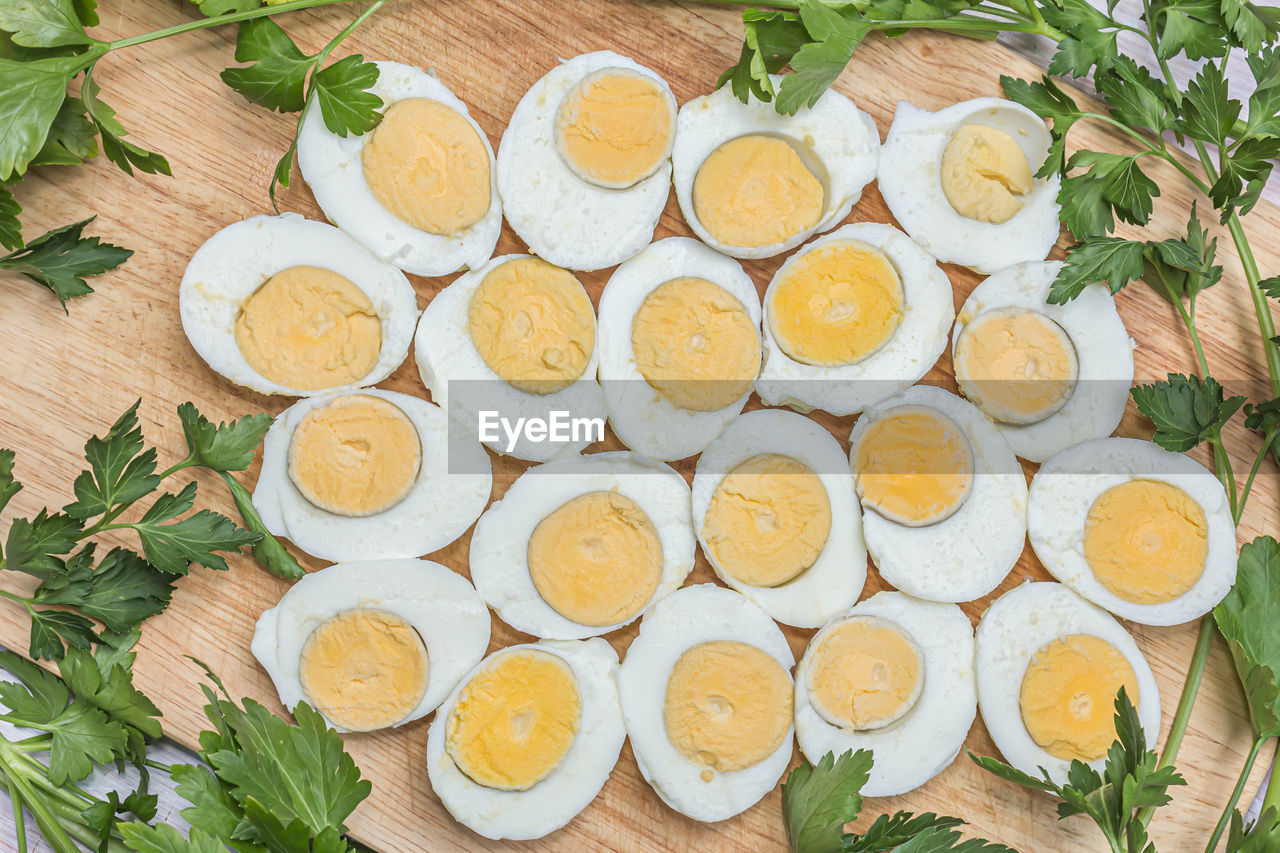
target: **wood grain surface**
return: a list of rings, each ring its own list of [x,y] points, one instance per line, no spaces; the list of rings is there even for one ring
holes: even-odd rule
[[[36,169],[18,190],[29,235],[96,212],[94,231],[137,252],[119,272],[93,281],[99,293],[73,303],[65,317],[50,295],[24,283],[0,280],[0,444],[18,451],[16,474],[28,487],[12,503],[11,515],[69,502],[83,443],[140,395],[142,424],[165,464],[181,456],[182,439],[174,407],[190,399],[213,420],[284,408],[290,401],[240,390],[208,369],[185,340],[178,321],[177,288],[188,257],[214,230],[269,208],[266,190],[271,170],[290,139],[294,120],[250,105],[219,82],[217,72],[231,62],[235,29],[225,27],[112,54],[94,74],[136,141],[168,155],[175,177],[126,177],[102,160],[85,167]],[[668,79],[680,103],[706,92],[739,51],[742,27],[736,9],[631,0],[442,0],[432,3],[395,0],[370,20],[341,50],[429,67],[464,100],[495,147],[520,95],[560,58],[609,47],[648,65]],[[350,820],[354,837],[382,851],[540,850],[772,850],[784,848],[777,790],[737,819],[700,825],[666,808],[639,775],[628,745],[601,795],[562,831],[524,845],[488,842],[453,822],[430,790],[423,761],[429,718],[390,732],[345,738],[374,792]],[[163,710],[166,733],[190,746],[204,723],[192,654],[212,665],[233,692],[278,707],[271,683],[248,651],[254,622],[286,586],[243,557],[225,574],[197,569],[181,583],[170,611],[147,623],[137,664],[137,683]],[[968,97],[999,94],[998,75],[1040,76],[1038,68],[999,45],[915,32],[895,41],[871,37],[837,85],[887,130],[900,98],[934,110]],[[1162,851],[1198,850],[1226,799],[1250,741],[1242,697],[1224,647],[1217,641],[1178,763],[1189,783],[1155,822],[1153,836]],[[1058,822],[1051,800],[989,776],[962,757],[932,782],[902,797],[867,801],[865,818],[899,808],[957,813],[974,831],[1027,852],[1097,850],[1102,842],[1084,818]],[[1202,297],[1200,323],[1214,374],[1233,385],[1263,376],[1259,337],[1229,238],[1218,244],[1227,279]],[[1167,304],[1139,285],[1118,296],[1119,309],[1135,341],[1138,381],[1192,368],[1192,350]],[[1130,626],[1156,672],[1168,727],[1197,629],[1193,624],[1174,628]],[[196,14],[176,0],[104,1],[100,38],[114,38],[177,23]],[[355,13],[353,8],[334,7],[290,16],[284,25],[306,51],[315,51]],[[1172,236],[1182,228],[1194,191],[1172,170],[1157,175],[1163,193],[1150,234]],[[1240,530],[1241,541],[1280,527],[1276,471],[1268,462]],[[1263,273],[1280,271],[1280,211],[1264,203],[1248,219]],[[0,645],[26,649],[27,620],[7,601],[0,610]],[[319,219],[320,212],[295,169],[294,186],[281,196],[281,208]],[[874,185],[850,215],[850,221],[892,222]],[[1048,578],[1028,548],[996,595],[1028,578]],[[425,396],[411,357],[382,387]],[[1256,446],[1237,421],[1226,437],[1239,471]],[[202,478],[201,505],[234,512],[219,482]],[[688,233],[672,195],[655,237]],[[465,574],[469,535],[433,557]],[[495,457],[495,499],[524,466]],[[949,266],[957,308],[979,278]],[[1080,126],[1076,144],[1123,147],[1094,128]],[[526,640],[494,618],[492,649]],[[762,291],[781,259],[746,264]],[[421,307],[449,280],[414,278]],[[1120,433],[1145,437],[1150,429],[1130,406]],[[979,718],[966,745],[977,753],[994,748]],[[927,379],[955,388],[945,357]],[[621,654],[636,633],[632,627],[608,636]],[[608,277],[607,271],[581,277],[594,297]],[[853,419],[824,419],[843,443]],[[497,253],[525,250],[507,228]],[[797,657],[811,632],[786,629]],[[702,556],[689,582],[714,580]],[[964,606],[975,623],[993,596]],[[886,586],[872,570],[866,596]]]

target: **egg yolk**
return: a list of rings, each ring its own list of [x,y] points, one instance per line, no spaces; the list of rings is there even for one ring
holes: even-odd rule
[[[901,406],[884,413],[868,426],[855,450],[854,459],[855,484],[863,503],[887,518],[908,526],[924,526],[942,521],[953,514],[966,500],[972,488],[974,467],[972,449],[967,437],[954,421],[940,412],[922,407]]]
[[[567,93],[558,110],[555,128],[557,151],[571,170],[588,182],[608,188],[626,188],[655,172],[670,152],[674,138],[676,111],[674,99],[659,82],[644,74],[622,68],[605,68],[586,76]]]
[[[417,706],[426,690],[428,678],[428,657],[422,639],[413,627],[396,615],[375,609],[356,609],[337,614],[314,629],[304,643],[299,664],[299,680],[308,702],[332,723],[352,731],[371,731],[400,723]]]
[[[512,791],[528,790],[551,773],[569,752],[581,724],[582,702],[574,670],[562,659],[547,652],[528,649],[496,655],[475,674],[462,690],[446,724],[446,750],[457,767],[474,782],[488,788]]]
[[[456,110],[440,102],[422,98],[410,98],[392,103],[362,149],[364,180],[379,204],[398,218],[421,231],[438,235],[454,235],[479,222],[488,211],[492,200],[489,153],[474,127]]]
[[[1204,571],[1208,554],[1208,524],[1202,507],[1182,489],[1162,481],[1133,479],[1109,488],[1096,498],[1086,517],[1083,548],[1085,558],[1095,578],[1108,590],[1124,600],[1139,604],[1157,604],[1170,601],[1183,595],[1197,583]]]
[[[702,535],[711,556],[723,572],[742,583],[753,586],[772,587],[792,581],[816,561],[824,547],[831,528],[831,509],[826,489],[817,475],[805,465],[792,457],[775,454],[765,454],[752,457],[739,464],[722,478],[707,508]]]
[[[981,313],[964,327],[957,340],[954,363],[957,382],[964,395],[995,420],[1007,423],[1029,424],[1041,421],[1060,410],[1073,393],[1078,377],[1078,363],[1073,343],[1061,326],[1039,312],[1016,308],[1002,308]]]
[[[825,192],[823,184],[804,163],[796,149],[786,140],[775,136],[756,134],[731,139],[712,152],[699,168],[693,184],[692,199],[696,217],[712,238],[722,244],[746,249],[776,244],[818,225],[825,210]]]
[[[1028,733],[1039,746],[1052,756],[1065,760],[1093,761],[1103,757],[1116,736],[1114,724],[1114,702],[1121,686],[1136,708],[1140,700],[1135,672],[1125,656],[1110,643],[1091,635],[1073,634],[1049,643],[1038,650],[1025,671],[1021,684],[1019,700],[1022,719]]]
[[[306,392],[355,383],[367,375],[377,363],[382,344],[381,321],[368,296],[347,278],[332,270],[309,266],[294,266],[276,273],[244,301],[235,325],[235,341],[247,363],[265,379]]]
[[[742,303],[725,289],[703,278],[687,277],[668,281],[651,291],[634,317],[631,334],[637,368],[648,384],[676,407],[698,411],[715,411],[730,405],[750,390],[760,368],[761,347],[756,328]]]
[[[875,616],[854,616],[825,631],[819,643],[812,649],[807,667],[809,700],[820,716],[834,725],[855,730],[870,730],[884,727],[902,718],[918,701],[924,683],[924,660],[916,643],[893,622]]]
[[[941,161],[940,178],[943,191],[949,203],[961,216],[994,224],[1007,222],[1023,207],[1021,197],[1032,190],[1033,184],[1032,170],[1026,156],[1013,138],[1005,132],[981,124],[969,124],[958,128],[944,150]]]
[[[714,641],[696,645],[683,652],[674,665],[665,690],[664,722],[669,741],[682,755],[703,767],[702,778],[710,782],[716,772],[727,772],[749,768],[771,755],[783,743],[792,722],[793,695],[787,672],[772,656],[750,644],[734,641]]]
[[[622,623],[637,614],[652,599],[662,575],[663,561],[662,544],[650,519],[633,500],[616,492],[591,492],[574,498],[547,515],[536,527],[528,543],[527,562],[534,586],[547,604],[571,621],[597,627]]]
[[[552,394],[565,388],[581,377],[594,350],[596,329],[592,304],[580,282],[568,271],[537,258],[528,257],[509,260],[488,273],[472,295],[469,306],[469,334],[482,359],[497,376],[519,390],[538,395]]]
[[[821,366],[852,365],[877,351],[894,335],[902,320],[905,298],[897,271],[881,251],[857,240],[837,240],[795,257],[774,286],[767,305],[770,326],[781,349],[795,361]]]
[[[295,486],[310,503],[326,511],[345,516],[367,516],[384,511],[400,502],[408,493],[417,477],[421,462],[421,442],[414,424],[399,407],[386,400],[368,395],[354,394],[338,398],[309,412],[298,424],[293,433],[288,453],[288,472]]]

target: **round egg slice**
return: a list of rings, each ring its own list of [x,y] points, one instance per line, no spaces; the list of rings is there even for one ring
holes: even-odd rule
[[[450,438],[447,412],[415,396],[373,389],[314,396],[298,402],[279,415],[265,437],[262,467],[252,500],[267,529],[320,559],[337,561],[417,557],[441,549],[461,536],[485,509],[492,487],[489,457],[477,442]]]
[[[866,555],[858,506],[843,449],[826,429],[804,416],[789,411],[761,409],[738,416],[700,456],[692,487],[694,527],[704,552],[719,578],[783,623],[812,629],[853,604],[861,593],[866,578]]]
[[[599,376],[614,433],[631,449],[662,460],[680,459],[700,453],[743,408],[761,367],[760,299],[753,281],[735,261],[690,238],[674,237],[655,242],[618,267],[604,288],[599,305],[600,345]]]
[[[504,622],[519,631],[550,639],[578,639],[608,633],[630,622],[681,585],[693,567],[696,546],[690,520],[690,491],[685,479],[667,465],[623,450],[554,461],[530,468],[480,517],[470,543],[471,578],[484,598]]]
[[[1055,783],[1065,784],[1072,761],[1079,760],[1101,771],[1110,745],[1115,741],[1114,704],[1121,686],[1135,707],[1149,747],[1157,742],[1161,721],[1160,696],[1151,669],[1129,633],[1112,617],[1059,583],[1028,582],[1008,591],[987,608],[976,631],[976,666],[979,704],[986,729],[1008,764],[1038,779],[1042,768]]]
[[[1051,139],[1044,121],[1027,108],[1009,100],[987,97],[960,102],[934,113],[900,100],[882,150],[877,184],[894,218],[911,237],[939,260],[959,264],[989,274],[1021,262],[1045,260],[1060,234],[1059,176],[1034,177],[1046,159]]]
[[[1125,438],[1104,438],[1085,442],[1058,453],[1043,465],[1032,480],[1028,508],[1028,527],[1032,546],[1047,570],[1082,596],[1117,615],[1144,625],[1176,625],[1198,618],[1217,605],[1235,582],[1236,556],[1234,527],[1224,487],[1208,469],[1186,456],[1167,451],[1147,441]]]
[[[885,581],[910,595],[932,601],[960,602],[978,599],[993,590],[1013,568],[1023,549],[1027,526],[1027,484],[1016,458],[994,424],[971,404],[939,387],[917,386],[864,412],[850,435],[850,465],[863,512],[863,532],[872,558]]]
[[[834,617],[812,637],[795,673],[796,738],[807,759],[816,764],[823,755],[867,748],[875,760],[862,796],[893,796],[915,789],[946,769],[958,755],[977,712],[973,630],[969,619],[957,605],[923,601],[899,592],[883,591]]]
[[[388,377],[405,359],[418,315],[415,292],[405,275],[332,226],[288,213],[277,216],[256,216],[228,226],[211,236],[193,255],[182,278],[179,296],[183,329],[197,353],[211,368],[235,383],[262,393],[300,396],[374,384]]]
[[[576,270],[594,270],[612,266],[634,255],[650,242],[669,193],[671,169],[670,155],[676,132],[676,102],[667,83],[652,70],[612,51],[597,51],[564,61],[536,82],[518,103],[501,141],[498,156],[498,184],[508,222],[533,253],[557,265]]]
[[[415,338],[415,358],[421,377],[433,400],[449,411],[462,431],[499,453],[535,462],[576,454],[591,443],[602,439],[607,411],[601,390],[595,379],[598,364],[597,325],[592,303],[581,283],[571,272],[529,255],[505,255],[463,275],[435,295],[422,314]],[[540,433],[524,427],[535,421],[544,425]]]
[[[779,268],[764,294],[764,328],[765,363],[755,389],[763,402],[808,411],[816,408],[844,417],[895,394],[923,377],[945,350],[948,330],[955,317],[950,281],[930,256],[899,230],[879,223],[850,224],[810,243]]]
[[[1133,346],[1108,289],[1099,283],[1085,288],[1078,297],[1060,306],[1046,302],[1062,262],[1022,262],[992,275],[977,286],[961,308],[952,336],[953,365],[961,393],[993,419],[1017,456],[1037,463],[1080,441],[1108,436],[1117,428],[1126,406],[1134,373]]]
[[[466,107],[435,75],[412,65],[377,60],[378,79],[369,90],[384,102],[380,124],[363,135],[338,136],[328,129],[318,108],[306,111],[298,135],[298,163],[303,176],[328,219],[383,260],[417,275],[438,276],[481,265],[491,257],[501,229],[502,207],[498,192],[494,155],[487,138]]]
[[[263,612],[256,624],[251,650],[273,680],[282,704],[290,710],[304,700],[341,731],[371,731],[419,719],[434,710],[483,656],[490,638],[490,618],[483,602],[467,579],[438,563],[422,560],[403,559],[338,563],[303,577],[287,590],[276,606]]]
[[[455,820],[488,839],[537,839],[566,825],[598,795],[617,761],[626,734],[621,713],[616,682],[619,658],[607,642],[599,638],[585,641],[544,642],[511,646],[494,652],[465,676],[444,703],[430,726],[427,743],[427,768],[432,789]]]
[[[689,100],[680,110],[676,143],[672,154],[674,187],[685,220],[700,239],[721,252],[739,258],[770,258],[797,246],[814,233],[829,230],[846,217],[876,173],[880,148],[878,132],[872,119],[845,96],[828,89],[812,107],[801,107],[793,116],[778,114],[773,103],[756,100],[743,104],[726,84],[710,94]]]
[[[677,811],[698,821],[721,821],[747,810],[776,786],[791,759],[793,738],[792,653],[783,633],[762,609],[736,592],[706,583],[681,589],[659,602],[642,620],[639,633],[628,649],[618,679],[624,719],[639,770],[663,801]]]

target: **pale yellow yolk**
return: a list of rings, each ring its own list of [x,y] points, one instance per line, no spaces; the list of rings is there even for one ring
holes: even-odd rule
[[[857,616],[844,621],[825,634],[819,644],[811,652],[807,671],[810,702],[822,717],[834,725],[859,730],[882,728],[900,719],[914,706],[922,691],[924,679],[924,660],[915,642],[890,621],[872,616]]]
[[[469,333],[484,362],[497,376],[523,392],[542,395],[560,391],[581,377],[594,349],[596,327],[592,304],[580,282],[569,272],[532,256],[507,261],[488,273],[472,295],[469,307]]]
[[[970,124],[959,127],[944,150],[941,161],[940,179],[945,196],[957,213],[968,218],[996,224],[1008,221],[1023,207],[1020,197],[1031,191],[1033,184],[1032,170],[1025,155],[1011,136],[1004,132],[984,125]]]
[[[903,319],[904,295],[896,269],[880,250],[856,240],[838,240],[796,257],[774,288],[768,304],[769,323],[782,350],[794,360],[814,365],[829,366],[852,364],[875,352],[891,338]]]
[[[235,326],[236,343],[249,366],[269,381],[305,391],[317,390],[355,383],[367,375],[377,363],[382,343],[381,321],[367,295],[347,278],[331,270],[309,266],[295,266],[276,273],[244,301]]]
[[[1111,487],[1097,497],[1090,509],[1085,522],[1084,555],[1095,578],[1108,590],[1124,600],[1139,604],[1158,604],[1176,599],[1192,588],[1203,574],[1208,554],[1208,524],[1202,507],[1182,489],[1161,481],[1135,479]]]
[[[650,519],[634,501],[616,492],[593,492],[578,496],[556,509],[537,525],[528,543],[527,558],[530,575],[540,596],[557,612],[576,623],[597,627],[622,623],[637,614],[652,598],[661,578],[663,565],[662,544]]]
[[[677,659],[667,683],[664,706],[664,723],[669,740],[681,754],[703,766],[702,779],[710,781],[716,772],[728,772],[751,767],[771,755],[782,744],[792,722],[793,694],[786,670],[771,656],[755,646],[735,641],[713,641],[691,647]]]
[[[364,180],[379,203],[396,217],[422,231],[438,235],[453,235],[479,222],[490,209],[491,195],[489,152],[473,126],[455,110],[439,102],[422,98],[412,98],[392,103],[362,149]]]
[[[784,139],[766,135],[746,135],[727,141],[708,156],[695,176],[692,195],[695,215],[713,239],[729,246],[752,248],[776,244],[819,224],[825,208],[825,191],[822,183],[807,167],[794,147]]]
[[[591,183],[610,188],[623,188],[633,185],[654,172],[670,152],[674,137],[676,110],[673,98],[656,80],[636,72],[618,68],[605,68],[586,76],[566,95],[559,108],[555,130],[557,149],[565,163],[580,177]]]
[[[582,703],[576,677],[567,663],[556,655],[536,650],[522,650],[493,657],[463,688],[446,724],[446,750],[457,767],[472,780],[487,788],[516,791],[528,790],[551,773],[567,754],[581,725]]]
[[[677,407],[699,411],[716,411],[729,405],[748,392],[759,371],[761,352],[759,335],[743,304],[725,289],[705,279],[689,277],[669,280],[652,291],[644,300],[632,323],[632,346],[638,371],[655,390]]]
[[[288,471],[293,483],[308,501],[321,509],[344,516],[365,516],[379,513],[397,504],[411,489],[421,464],[421,441],[413,423],[398,406],[381,398],[359,394],[340,397],[309,412],[295,427],[289,448]]]
[[[957,341],[954,364],[958,383],[964,395],[995,420],[1015,424],[1036,423],[1059,411],[1073,393],[1078,376],[1078,363],[1074,346],[1070,338],[1058,324],[1038,312],[1017,308],[1002,308],[981,313],[965,326]]]
[[[776,454],[764,454],[752,457],[733,468],[719,483],[707,509],[702,534],[711,556],[725,573],[742,583],[753,586],[774,587],[791,581],[816,561],[825,545],[831,527],[831,509],[826,489],[813,471],[794,458]]]
[[[971,445],[963,432],[950,418],[934,410],[921,407],[902,406],[891,410],[875,420],[864,432],[854,455],[855,482],[863,503],[891,520],[910,526],[923,526],[939,522],[953,514],[965,501],[972,487],[974,465]]]
[[[352,731],[371,731],[399,723],[417,706],[426,689],[428,676],[427,651],[417,631],[398,616],[379,610],[359,609],[338,614],[318,626],[305,641],[300,657],[299,680],[308,702],[333,723]]]
[[[1028,733],[1037,744],[1052,756],[1065,760],[1093,761],[1103,757],[1116,736],[1114,724],[1114,703],[1121,685],[1136,708],[1140,700],[1135,672],[1123,654],[1108,642],[1091,635],[1075,634],[1051,642],[1038,650],[1025,671],[1020,688],[1020,713]]]

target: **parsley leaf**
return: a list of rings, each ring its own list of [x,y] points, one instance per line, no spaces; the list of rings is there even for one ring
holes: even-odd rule
[[[79,701],[98,709],[110,719],[118,724],[136,729],[148,738],[157,738],[161,735],[160,712],[150,700],[133,686],[129,671],[117,666],[110,666],[104,671],[99,661],[89,652],[72,648],[58,664],[63,681]]]
[[[81,163],[98,154],[97,127],[87,118],[85,103],[79,98],[69,97],[64,100],[50,129],[43,146],[32,161],[32,165],[71,165]]]
[[[1173,127],[1173,117],[1164,86],[1152,76],[1151,72],[1126,55],[1113,57],[1104,71],[1097,74],[1096,83],[1106,102],[1112,116],[1123,123],[1139,128],[1145,128],[1157,134]]]
[[[26,47],[45,48],[73,45],[87,45],[94,41],[86,32],[70,0],[9,0],[0,4],[0,31],[7,33],[14,44]]]
[[[43,508],[31,520],[20,518],[13,520],[6,541],[7,569],[23,572],[42,579],[53,576],[64,568],[55,556],[68,554],[75,546],[82,531],[80,522],[66,514],[58,513],[50,515]]]
[[[1223,160],[1219,177],[1210,188],[1209,197],[1222,212],[1221,220],[1225,222],[1232,213],[1247,214],[1259,199],[1274,166],[1272,160],[1280,156],[1280,137],[1268,136],[1251,136],[1241,140],[1230,157]]]
[[[277,23],[268,17],[245,22],[239,27],[234,58],[237,62],[252,63],[246,67],[224,69],[220,75],[224,83],[254,103],[282,112],[297,112],[305,105],[305,87],[307,75],[315,65],[315,57],[304,54]]]
[[[26,246],[0,258],[0,268],[19,274],[48,289],[58,298],[64,310],[68,301],[94,291],[83,279],[116,269],[132,255],[132,251],[109,243],[103,243],[97,236],[82,237],[84,228],[94,220],[90,218],[53,230],[37,238]]]
[[[182,815],[194,826],[202,827],[217,838],[232,839],[241,819],[240,809],[236,801],[209,768],[202,765],[180,765],[174,767],[171,776],[176,785],[175,791],[193,805],[182,811]]]
[[[4,510],[11,498],[24,487],[13,476],[13,467],[16,456],[14,451],[7,449],[0,449],[0,511]]]
[[[1210,57],[1216,58],[1225,55],[1227,48],[1223,38],[1224,26],[1217,0],[1164,0],[1153,4],[1153,16],[1156,23],[1158,58],[1167,60],[1182,52],[1192,61]]]
[[[1143,172],[1138,164],[1141,154],[1125,155],[1083,150],[1074,153],[1067,164],[1068,170],[1081,169],[1085,171],[1064,178],[1058,199],[1062,207],[1062,220],[1078,238],[1108,233],[1114,228],[1114,217],[1131,224],[1144,225],[1149,220],[1153,207],[1153,199],[1160,195],[1159,185]]]
[[[251,465],[261,441],[273,422],[273,418],[265,413],[247,416],[228,423],[213,424],[201,414],[191,402],[185,402],[178,407],[178,413],[187,445],[189,458],[193,463],[220,472],[243,471]]]
[[[814,765],[804,762],[791,771],[782,785],[782,806],[784,827],[791,850],[795,853],[824,853],[841,848],[843,826],[856,818],[861,809],[862,799],[859,792],[869,777],[873,759],[870,750],[847,751],[837,758],[833,753],[827,753]]]
[[[1280,430],[1280,398],[1276,398],[1256,404],[1246,403],[1244,407],[1245,417],[1245,424],[1247,428],[1266,435]]]
[[[287,580],[297,580],[305,576],[305,571],[295,558],[276,538],[266,527],[253,504],[251,495],[246,488],[225,471],[222,476],[228,487],[245,524],[247,530],[260,535],[260,539],[251,546],[251,554],[271,572]]]
[[[796,52],[810,39],[797,13],[755,9],[746,9],[743,13],[745,36],[739,62],[721,74],[716,83],[717,89],[729,81],[733,95],[745,103],[753,97],[766,102],[772,100],[774,88],[769,75],[778,73],[789,63]]]
[[[261,535],[241,529],[227,517],[206,509],[177,521],[171,521],[192,508],[197,491],[197,485],[193,480],[177,493],[165,493],[158,498],[140,520],[127,524],[139,534],[147,561],[163,572],[185,576],[192,562],[210,569],[224,571],[228,568],[224,558],[217,552],[237,552],[243,547],[258,542]]]
[[[62,658],[65,653],[65,646],[87,649],[97,640],[93,623],[87,618],[69,610],[29,610],[31,622],[29,641],[29,653],[33,658],[56,660]]]
[[[1271,853],[1280,848],[1280,813],[1273,807],[1263,812],[1246,832],[1243,823],[1243,818],[1238,810],[1233,813],[1226,845],[1226,853]]]
[[[128,175],[134,175],[134,168],[145,173],[171,175],[171,168],[166,158],[159,153],[147,151],[124,139],[128,132],[116,117],[114,110],[98,97],[100,90],[89,69],[85,73],[80,94],[90,117],[100,134],[103,154],[113,163]]]
[[[1280,9],[1258,5],[1250,0],[1220,0],[1220,6],[1223,19],[1229,28],[1235,44],[1250,52],[1259,51],[1264,44],[1273,42],[1280,33]]]
[[[260,7],[265,0],[190,0],[205,17],[215,17],[230,13],[248,11]]]
[[[1222,63],[1210,61],[1204,64],[1195,78],[1188,83],[1183,104],[1183,113],[1177,121],[1179,129],[1194,139],[1217,145],[1224,143],[1242,109],[1241,102],[1229,96]]]
[[[1051,304],[1063,304],[1078,297],[1091,284],[1105,282],[1112,293],[1118,292],[1132,280],[1142,276],[1145,243],[1109,236],[1092,236],[1070,250],[1050,289],[1047,301]]]
[[[1280,299],[1280,275],[1276,275],[1268,278],[1259,282],[1260,289],[1269,297],[1275,299]]]
[[[1235,585],[1214,609],[1213,617],[1228,646],[1247,699],[1251,723],[1255,738],[1269,738],[1280,734],[1280,632],[1275,631],[1275,614],[1280,611],[1280,543],[1270,536],[1260,536],[1240,549]]]
[[[1042,118],[1052,122],[1050,147],[1045,160],[1035,177],[1046,178],[1056,174],[1066,175],[1067,161],[1065,148],[1066,138],[1072,126],[1083,115],[1071,97],[1047,76],[1039,82],[1033,82],[1002,75],[1001,84],[1006,97],[1030,109]]]
[[[192,827],[188,838],[183,838],[179,831],[171,825],[162,823],[152,826],[138,822],[121,823],[119,829],[129,850],[139,853],[226,853],[227,847],[219,840],[212,837],[198,827]]]
[[[378,110],[383,104],[381,98],[369,91],[379,77],[379,68],[358,54],[347,56],[313,74],[313,93],[327,128],[340,137],[363,134],[375,128],[383,116]]]
[[[1166,381],[1136,386],[1130,392],[1139,410],[1154,422],[1156,430],[1151,441],[1172,452],[1185,452],[1215,437],[1224,425],[1246,401],[1244,396],[1225,397],[1224,388],[1210,376],[1202,380],[1196,376],[1169,374]]]
[[[5,128],[0,134],[0,181],[8,182],[22,175],[31,161],[38,155],[66,96],[66,85],[85,64],[94,60],[90,55],[73,56],[50,56],[22,60],[0,57],[0,128]]]
[[[95,570],[86,564],[78,565],[66,574],[48,579],[35,591],[34,600],[43,604],[72,606],[82,613],[103,623],[113,633],[126,633],[167,607],[173,592],[173,578],[145,561],[134,552],[121,548],[109,551]]]
[[[22,209],[7,186],[0,184],[0,246],[9,249],[18,249],[23,245],[20,221],[18,217]]]
[[[1051,76],[1086,77],[1095,66],[1107,67],[1117,54],[1117,31],[1112,20],[1085,0],[1060,0],[1039,5],[1046,22],[1067,34],[1060,42],[1047,70]]]
[[[104,437],[92,437],[86,444],[85,453],[91,469],[82,472],[75,480],[74,489],[77,500],[63,509],[72,518],[80,520],[109,513],[121,505],[127,505],[155,490],[160,481],[156,472],[156,451],[152,448],[143,449],[143,438],[137,419],[138,400],[115,422]]]
[[[792,57],[790,63],[794,73],[785,77],[779,89],[776,107],[779,113],[793,115],[803,106],[812,107],[844,70],[857,47],[874,25],[851,5],[836,8],[816,0],[802,0],[799,9],[801,21],[806,31],[813,40],[801,46]]]

